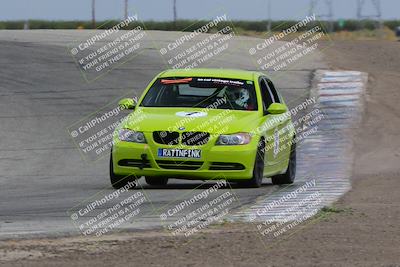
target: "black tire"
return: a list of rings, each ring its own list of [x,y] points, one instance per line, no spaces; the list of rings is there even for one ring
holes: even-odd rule
[[[146,176],[145,179],[146,183],[153,186],[163,186],[167,185],[168,181],[168,178],[162,177],[152,177]]]
[[[282,174],[271,177],[273,185],[291,184],[294,182],[296,173],[296,145],[297,144],[293,143],[290,154],[288,166],[286,172]]]
[[[261,187],[263,178],[264,167],[265,153],[265,144],[264,140],[261,140],[258,146],[257,152],[254,165],[253,171],[253,175],[251,179],[247,181],[242,182],[241,184],[246,187],[254,188],[258,188]]]
[[[123,187],[129,183],[127,182],[134,182],[135,180],[134,178],[130,176],[126,176],[116,175],[113,170],[113,165],[112,154],[111,152],[110,161],[110,170],[109,168],[110,176],[110,180],[111,184],[114,189],[119,189]]]

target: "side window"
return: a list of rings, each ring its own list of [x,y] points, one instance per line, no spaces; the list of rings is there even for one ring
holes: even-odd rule
[[[273,95],[273,99],[275,103],[281,103],[281,99],[279,94],[277,92],[274,85],[273,85],[272,81],[268,80],[270,79],[265,79],[268,85],[268,87],[270,91],[271,95]]]
[[[260,87],[261,91],[263,106],[263,111],[266,112],[266,111],[270,105],[274,102],[272,98],[272,96],[265,80],[266,79],[261,78],[259,82]]]

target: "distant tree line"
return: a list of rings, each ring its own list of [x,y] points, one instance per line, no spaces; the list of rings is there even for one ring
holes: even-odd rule
[[[58,21],[36,20],[31,20],[27,21],[0,21],[0,29],[24,29],[28,24],[30,29],[92,29],[92,21]],[[177,31],[192,31],[197,29],[209,21],[177,20],[176,22],[170,21],[149,21],[132,23],[125,29],[132,29],[140,25],[141,26],[148,30]],[[377,21],[369,20],[365,20],[361,21],[357,20],[342,20],[333,22],[333,31],[355,31],[363,29],[372,30],[376,29],[379,24]],[[258,21],[247,21],[241,20],[239,21],[235,21],[219,23],[214,30],[219,30],[227,26],[233,26],[236,30],[260,32],[264,32],[267,30],[268,20]],[[298,22],[299,21],[273,21],[271,27],[272,31],[281,31]],[[120,22],[116,20],[114,21],[98,21],[95,28],[102,29],[108,29]],[[390,20],[382,22],[385,26],[393,30],[400,25],[400,20]],[[323,28],[327,29],[330,22],[322,21],[307,24],[303,30],[322,24]]]

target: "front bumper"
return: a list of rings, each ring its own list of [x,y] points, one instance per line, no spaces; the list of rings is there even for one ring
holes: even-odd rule
[[[173,148],[173,147],[156,143],[150,137],[145,134],[149,144],[142,144],[118,141],[114,145],[112,151],[113,168],[115,174],[124,176],[131,175],[138,178],[142,176],[150,176],[155,177],[160,176],[171,178],[194,179],[206,180],[213,179],[240,180],[251,179],[252,175],[257,148],[257,140],[252,140],[248,145],[228,146],[215,146],[215,140],[210,140],[206,145],[194,147],[182,146],[178,148],[187,149],[202,149],[201,158],[197,159],[167,158],[158,156],[157,150],[160,148]]]

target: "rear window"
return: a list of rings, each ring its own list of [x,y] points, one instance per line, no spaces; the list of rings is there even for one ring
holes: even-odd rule
[[[234,79],[212,78],[186,77],[175,77],[173,78],[166,78],[158,79],[152,86],[146,94],[140,105],[144,107],[187,107],[210,108],[222,109],[245,110],[253,111],[257,109],[257,100],[253,82],[249,81]]]

